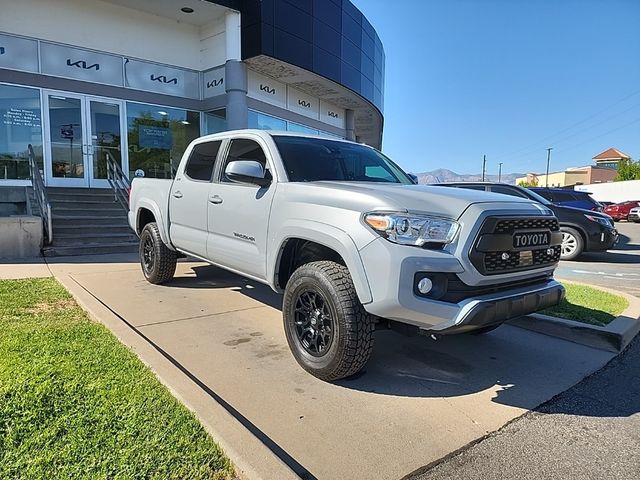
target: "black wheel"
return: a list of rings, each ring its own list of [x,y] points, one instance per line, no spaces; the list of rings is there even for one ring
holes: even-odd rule
[[[166,247],[161,238],[157,224],[153,222],[147,224],[143,229],[140,235],[139,253],[142,270],[146,280],[153,284],[161,284],[173,278],[175,272],[177,260],[177,253]]]
[[[569,227],[561,227],[562,239],[560,260],[573,260],[583,253],[584,246],[584,242],[580,233],[574,229]]]
[[[496,324],[498,325],[493,325],[480,328],[469,332],[470,334],[475,335],[483,335],[488,333],[496,329],[502,325],[503,324]]]
[[[353,375],[362,369],[371,355],[373,344],[374,323],[359,301],[350,274],[345,266],[329,261],[319,261],[306,264],[300,267],[293,273],[286,286],[283,305],[283,319],[286,336],[289,346],[297,362],[308,372],[324,381],[333,381]]]

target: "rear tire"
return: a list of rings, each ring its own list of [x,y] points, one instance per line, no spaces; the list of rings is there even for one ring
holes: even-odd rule
[[[584,241],[580,233],[575,229],[568,227],[561,227],[562,239],[560,260],[574,260],[583,253],[584,245]]]
[[[351,376],[362,369],[370,357],[373,346],[374,323],[359,301],[348,269],[343,265],[330,261],[319,261],[306,264],[298,268],[292,275],[285,288],[283,307],[283,321],[287,341],[295,359],[307,372],[324,381],[332,381]]]
[[[164,243],[161,238],[158,226],[155,222],[146,224],[140,235],[139,254],[142,270],[146,280],[153,284],[161,284],[173,278],[175,272],[177,260],[177,252],[169,249]]]

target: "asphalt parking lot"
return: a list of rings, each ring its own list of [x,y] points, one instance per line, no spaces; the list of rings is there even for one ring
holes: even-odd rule
[[[486,336],[455,336],[434,341],[424,337],[404,337],[392,332],[378,332],[373,357],[363,373],[354,378],[332,384],[319,381],[302,370],[291,357],[283,332],[280,308],[281,298],[265,287],[206,264],[181,261],[175,280],[162,287],[146,283],[135,258],[117,263],[92,263],[88,259],[71,265],[59,258],[49,267],[66,284],[89,292],[164,354],[192,381],[190,388],[201,389],[238,419],[238,429],[250,424],[251,432],[303,478],[399,479],[488,434],[567,389],[611,360],[613,354],[506,325]],[[206,403],[191,406],[206,418]],[[247,458],[255,470],[260,471],[259,458]]]
[[[556,272],[556,276],[563,279],[598,285],[627,293],[633,295],[640,296],[640,223],[630,223],[624,221],[615,223],[620,235],[619,243],[611,250],[606,252],[585,254],[576,261],[567,262],[563,261]]]

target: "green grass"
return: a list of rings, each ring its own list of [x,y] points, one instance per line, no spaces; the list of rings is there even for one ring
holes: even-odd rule
[[[103,326],[91,321],[54,279],[0,280],[0,479],[220,479],[233,477],[233,471],[229,461],[192,414],[173,397],[148,369]]]
[[[614,318],[622,313],[628,306],[628,302],[625,298],[591,287],[569,283],[564,283],[566,290],[566,298],[560,305],[544,310],[540,313],[553,316],[577,321],[589,324],[603,326],[611,322]]]

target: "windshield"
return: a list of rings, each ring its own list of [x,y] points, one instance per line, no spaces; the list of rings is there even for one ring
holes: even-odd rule
[[[376,150],[362,145],[319,138],[287,136],[272,136],[277,146],[290,181],[295,182],[328,181],[371,182],[413,184],[411,180],[401,169],[385,156]]]

